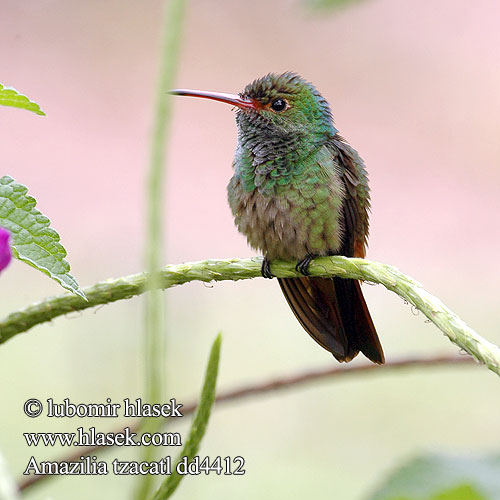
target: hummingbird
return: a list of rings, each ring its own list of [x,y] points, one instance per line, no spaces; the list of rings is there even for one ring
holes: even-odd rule
[[[232,94],[182,89],[169,91],[174,95],[204,98],[230,104],[235,108],[238,136],[233,165],[234,173],[227,188],[229,204],[238,230],[245,235],[250,246],[263,253],[262,276],[273,279],[270,264],[275,259],[297,261],[296,269],[304,276],[293,278],[278,278],[281,289],[291,309],[302,326],[315,341],[341,362],[351,361],[360,351],[374,363],[384,364],[384,354],[374,325],[362,293],[359,281],[337,277],[329,278],[311,277],[307,269],[313,257],[337,255],[364,258],[369,229],[370,199],[367,174],[363,160],[339,133],[335,127],[329,104],[312,84],[291,71],[280,74],[269,74],[253,81],[240,94]]]

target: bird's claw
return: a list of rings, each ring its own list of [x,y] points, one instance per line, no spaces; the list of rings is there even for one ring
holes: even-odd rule
[[[313,256],[312,255],[308,255],[303,259],[299,261],[298,261],[295,267],[296,270],[305,276],[309,276],[310,274],[308,270],[309,265],[312,260],[313,260]]]
[[[265,256],[261,267],[261,273],[264,278],[272,279],[275,276],[271,273],[270,266],[270,260],[268,260]]]

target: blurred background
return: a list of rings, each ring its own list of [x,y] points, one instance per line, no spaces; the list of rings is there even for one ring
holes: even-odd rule
[[[369,258],[392,264],[420,281],[485,338],[500,344],[498,297],[500,234],[497,217],[500,210],[500,53],[500,4],[488,0],[466,1],[360,0],[340,9],[314,10],[301,0],[205,1],[188,2],[177,86],[237,93],[250,81],[268,72],[295,71],[314,83],[331,104],[339,131],[364,157],[371,178],[372,206]],[[141,272],[144,267],[145,180],[160,41],[162,1],[2,0],[0,47],[3,84],[13,86],[40,104],[47,118],[9,108],[1,108],[1,172],[26,185],[61,236],[73,273],[83,287],[103,279]],[[364,500],[400,461],[433,449],[467,456],[500,450],[500,400],[497,377],[483,367],[465,367],[385,371],[217,406],[199,455],[244,456],[246,476],[199,476],[185,479],[176,497],[202,499],[302,498]],[[20,477],[32,454],[40,461],[61,457],[64,449],[28,448],[21,433],[71,431],[81,425],[107,432],[122,421],[27,419],[21,408],[27,397],[69,399],[76,403],[134,398],[142,395],[144,368],[142,364],[143,300],[137,298],[57,319],[18,336],[0,347],[2,414],[1,450],[14,477]],[[190,284],[165,292],[168,312],[168,396],[187,403],[198,395],[211,342],[219,330],[224,334],[219,390],[310,368],[329,366],[335,361],[300,329],[274,281],[258,279],[236,283]],[[234,227],[225,195],[237,133],[231,108],[214,102],[177,98],[169,143],[166,218],[166,263],[255,255]],[[419,354],[453,354],[458,350],[431,324],[383,287],[365,285],[363,289],[388,359]],[[127,498],[136,478],[109,476],[58,477],[26,493],[30,499]],[[17,260],[0,277],[0,315],[61,291],[57,284]],[[102,460],[139,458],[135,449],[113,449],[99,455]],[[190,422],[187,418],[171,430],[187,431]]]

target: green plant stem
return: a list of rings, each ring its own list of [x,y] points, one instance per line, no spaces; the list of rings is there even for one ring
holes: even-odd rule
[[[164,298],[160,291],[161,278],[156,271],[161,267],[163,246],[163,195],[165,171],[164,165],[167,135],[171,113],[171,101],[166,93],[173,86],[178,60],[184,4],[184,0],[170,0],[164,5],[163,39],[160,57],[161,65],[156,100],[151,149],[151,155],[147,188],[148,209],[147,218],[146,253],[146,268],[148,272],[148,279],[146,287],[149,291],[145,301],[145,342],[146,400],[152,404],[161,402],[165,391],[165,373],[166,361],[165,338],[166,334],[165,323],[165,309]],[[153,489],[154,476],[148,475],[142,476],[135,496],[139,500],[149,497]],[[154,433],[159,425],[158,419],[145,419],[142,430]],[[143,461],[151,461],[155,455],[155,447],[147,446],[142,449]]]
[[[392,266],[363,259],[334,256],[318,258],[311,262],[309,269],[312,276],[330,277],[335,276],[362,280],[383,285],[389,290],[397,294],[417,308],[431,321],[454,343],[500,376],[500,348],[481,337],[438,299],[425,290],[421,284]],[[131,297],[143,293],[148,274],[143,273],[101,283],[84,289],[88,302],[68,294],[48,299],[11,314],[0,323],[0,343],[38,324],[70,312]],[[247,279],[261,276],[262,257],[245,259],[210,260],[166,266],[160,272],[160,287],[164,289],[192,281],[203,281],[203,282]],[[295,269],[295,262],[274,261],[271,267],[272,273],[277,277],[289,278],[302,276]]]

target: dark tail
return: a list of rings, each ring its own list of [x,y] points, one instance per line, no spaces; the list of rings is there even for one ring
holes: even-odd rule
[[[362,294],[359,281],[355,280],[339,278],[316,278],[303,277],[299,278],[278,278],[281,288],[290,306],[298,320],[311,337],[324,348],[333,354],[338,361],[351,361],[360,351],[374,363],[383,364],[385,360],[383,350],[377,335],[373,322]]]

